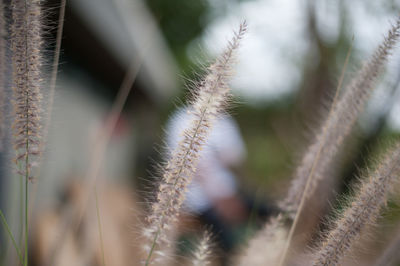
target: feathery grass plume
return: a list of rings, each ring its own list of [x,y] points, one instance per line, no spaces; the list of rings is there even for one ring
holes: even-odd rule
[[[333,164],[334,160],[339,148],[347,136],[350,134],[351,130],[370,95],[376,80],[383,70],[386,62],[399,37],[400,25],[400,17],[389,31],[383,42],[378,48],[370,59],[362,67],[350,83],[332,110],[329,116],[317,133],[314,140],[304,156],[301,163],[297,169],[286,199],[281,203],[281,207],[294,218],[303,196],[311,197],[314,193],[319,181],[323,179]]]
[[[196,247],[195,251],[193,253],[193,257],[191,263],[191,265],[196,266],[205,266],[210,264],[211,263],[210,259],[212,255],[212,249],[211,251],[212,241],[212,237],[211,233],[207,230],[205,230],[203,234],[203,236],[201,240]]]
[[[6,83],[5,78],[6,46],[6,25],[5,16],[4,5],[2,1],[0,3],[0,150],[2,150],[4,146],[3,142],[4,140],[6,127],[5,129],[5,93],[6,95],[5,89]]]
[[[233,38],[229,43],[227,48],[219,58],[208,68],[205,76],[198,85],[194,92],[194,98],[190,103],[189,111],[192,118],[191,124],[183,133],[182,139],[175,150],[170,155],[170,157],[163,168],[163,176],[157,193],[156,200],[151,207],[151,212],[147,218],[148,225],[143,232],[146,239],[145,249],[146,253],[145,266],[154,262],[154,253],[159,254],[160,246],[168,244],[167,232],[173,228],[178,216],[185,197],[185,193],[188,185],[191,181],[199,156],[199,152],[201,148],[205,143],[208,134],[216,117],[223,111],[226,104],[230,97],[230,89],[227,83],[231,75],[234,58],[235,53],[239,46],[240,41],[247,30],[247,25],[244,21],[240,26],[239,31],[235,33]]]
[[[326,237],[323,243],[317,252],[312,265],[335,265],[339,264],[341,260],[366,226],[375,222],[379,215],[380,210],[386,203],[388,195],[393,189],[396,180],[400,174],[400,141],[392,150],[390,150],[374,172],[369,174],[369,177],[361,182],[360,188],[352,203],[345,211],[340,219],[335,224],[333,228]]]
[[[273,218],[265,225],[263,229],[256,234],[249,242],[247,248],[242,252],[237,259],[237,264],[241,266],[254,265],[277,265],[279,261],[280,256],[283,251],[288,233],[287,229],[283,223],[283,219],[282,215],[277,215],[279,216]]]
[[[11,36],[11,44],[13,71],[13,101],[15,116],[13,125],[14,147],[16,154],[16,161],[18,168],[18,173],[25,178],[25,218],[24,225],[25,245],[24,266],[28,265],[28,238],[29,232],[28,223],[28,190],[29,180],[33,178],[32,168],[35,163],[34,158],[40,154],[40,121],[41,111],[40,106],[41,96],[40,89],[42,81],[41,77],[42,57],[41,51],[42,45],[41,9],[39,0],[11,0],[12,15]]]
[[[304,245],[303,244],[308,237],[308,232],[315,229],[313,228],[318,220],[318,213],[324,208],[325,202],[317,200],[312,201],[307,201],[307,206],[308,210],[313,210],[314,215],[309,215],[307,220],[302,218],[307,217],[307,213],[302,210],[304,206],[308,197],[304,191],[296,212],[289,212],[289,218],[292,218],[293,222],[292,222],[286,242],[285,246],[280,263],[280,266],[284,264],[287,258],[290,249],[294,246],[292,242],[293,237],[296,230],[299,230],[298,225],[300,223],[302,227],[301,228],[303,232],[302,237],[296,239],[296,245],[300,247]],[[332,114],[334,109],[337,103],[347,67],[353,46],[354,36],[353,36],[351,44],[347,52],[344,64],[339,79],[334,97],[327,117],[329,118]],[[317,154],[314,159],[313,166],[307,178],[307,182],[304,190],[307,191],[311,179],[313,174],[314,167],[318,162],[320,155],[322,147],[320,146]],[[330,178],[331,179],[326,179],[322,186],[320,184],[319,188],[322,192],[330,190],[331,192],[334,179]],[[326,138],[326,131],[322,131],[322,139]],[[287,211],[287,209],[284,205],[282,209]]]
[[[40,125],[41,111],[40,107],[41,95],[40,88],[42,84],[42,78],[41,69],[43,60],[41,52],[42,44],[42,33],[40,0],[34,0],[28,1],[22,0],[14,0],[11,2],[13,23],[11,29],[11,39],[13,70],[13,82],[15,119],[13,124],[14,146],[17,154],[16,162],[21,165],[20,174],[32,179],[31,170],[34,160],[32,159],[40,154],[39,148],[40,144]]]

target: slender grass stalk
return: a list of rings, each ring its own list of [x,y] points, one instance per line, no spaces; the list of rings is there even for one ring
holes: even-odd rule
[[[361,69],[358,74],[353,79],[345,92],[332,107],[327,119],[321,128],[319,133],[305,155],[301,164],[296,170],[296,175],[291,186],[287,197],[281,206],[285,210],[292,215],[294,222],[292,226],[283,256],[279,265],[283,265],[286,261],[292,238],[301,213],[304,208],[306,200],[314,194],[319,183],[326,176],[328,171],[332,166],[335,160],[335,156],[346,137],[350,134],[352,128],[370,95],[376,79],[383,70],[386,62],[391,51],[394,47],[399,37],[400,23],[399,18],[389,31],[383,42],[374,53],[372,57]]]
[[[364,229],[367,224],[374,223],[378,217],[381,208],[385,205],[390,192],[394,189],[394,183],[399,178],[400,172],[400,141],[390,150],[374,172],[368,174],[368,177],[361,182],[360,188],[353,201],[345,211],[339,220],[337,220],[333,228],[329,233],[315,255],[313,263],[314,266],[321,265],[335,265],[339,264],[347,252]]]
[[[96,211],[97,217],[98,227],[100,242],[102,259],[102,265],[105,266],[105,257],[104,246],[102,230],[101,220],[99,204],[98,197],[97,187],[96,185],[94,189],[96,191],[94,192],[95,196]]]
[[[0,217],[2,221],[4,228],[6,231],[12,242],[18,256],[20,262],[22,265],[24,261],[20,248],[19,248],[17,243],[10,228],[4,215],[2,211],[0,209]]]
[[[180,209],[183,203],[187,186],[191,181],[199,156],[199,151],[205,143],[208,135],[215,119],[224,109],[226,103],[230,96],[230,90],[227,83],[231,75],[231,67],[233,63],[235,53],[239,46],[240,41],[247,30],[247,25],[244,21],[240,26],[239,30],[229,43],[227,48],[219,58],[208,68],[206,76],[198,85],[188,111],[191,116],[190,126],[183,133],[182,139],[175,150],[170,154],[170,158],[165,165],[163,171],[163,176],[157,193],[156,200],[151,207],[151,212],[147,218],[148,225],[143,232],[146,240],[145,249],[147,253],[145,260],[145,265],[152,264],[154,260],[153,256],[156,250],[158,255],[163,255],[160,250],[161,246],[168,245],[167,232],[171,231],[174,227],[179,215]]]
[[[29,209],[28,207],[29,201],[28,199],[29,195],[28,191],[29,187],[29,180],[28,169],[25,170],[27,170],[25,178],[25,248],[24,265],[27,266],[28,264],[28,256],[29,230],[29,222],[28,215]],[[29,161],[29,156],[26,156],[26,165],[28,165]],[[27,144],[27,151],[29,147],[28,141]]]
[[[63,32],[66,3],[66,0],[61,0],[60,5],[59,16],[58,21],[56,41],[56,45],[54,50],[52,68],[50,83],[49,90],[49,96],[47,97],[48,101],[47,112],[46,120],[44,124],[43,135],[43,139],[47,142],[49,131],[49,127],[50,127],[53,110],[56,83],[57,79],[59,61],[60,55]],[[37,183],[34,183],[32,189],[31,197],[29,201],[30,201],[30,210],[35,204],[37,189]],[[39,150],[45,151],[46,146],[44,140],[41,144],[42,146]],[[39,162],[38,176],[40,176],[41,170],[42,162]]]
[[[5,77],[6,65],[6,50],[7,48],[5,34],[6,36],[6,24],[4,12],[4,6],[3,2],[0,2],[0,60],[0,111],[0,151],[2,151],[4,147],[4,140],[6,129],[5,122],[6,118],[5,113],[5,105],[6,97],[5,93],[6,83]]]
[[[40,120],[41,112],[40,105],[41,95],[40,91],[41,83],[41,67],[43,62],[41,52],[42,40],[41,9],[39,0],[14,0],[11,2],[12,12],[11,41],[13,72],[13,80],[14,102],[15,117],[13,125],[14,144],[14,148],[16,152],[16,159],[17,165],[23,166],[18,170],[19,175],[24,176],[25,180],[25,187],[24,191],[25,203],[25,217],[24,234],[25,247],[24,266],[28,265],[29,220],[28,216],[29,210],[29,182],[33,177],[32,168],[35,163],[34,158],[40,154],[41,139],[40,138]]]
[[[323,148],[323,144],[326,140],[327,130],[324,126],[322,136],[322,142],[321,142],[316,155],[313,162],[311,170],[307,178],[307,182],[301,198],[300,203],[294,217],[293,223],[292,223],[282,256],[280,263],[280,265],[284,265],[286,261],[294,233],[295,233],[298,223],[306,201],[308,196],[309,196],[308,192],[311,185],[311,181],[315,171],[316,166],[320,158],[322,149]],[[354,38],[353,36],[352,42],[347,52],[343,68],[342,69],[338,84],[335,93],[333,100],[332,105],[329,111],[328,118],[332,116],[332,112],[336,106],[337,102],[342,86],[348,63],[351,53],[353,45]],[[290,210],[289,214],[294,215],[290,213],[295,210]],[[292,192],[290,190],[289,194]]]
[[[366,103],[378,77],[383,71],[387,60],[399,37],[400,25],[400,20],[399,18],[389,31],[384,40],[372,56],[369,61],[364,64],[357,74],[351,81],[342,95],[338,98],[337,103],[332,108],[326,120],[315,137],[314,141],[310,146],[302,160],[302,162],[296,170],[295,177],[292,183],[287,197],[281,205],[283,209],[289,211],[294,216],[298,208],[305,190],[307,182],[311,182],[310,190],[306,193],[307,197],[311,196],[315,190],[318,182],[322,180],[332,165],[339,148],[350,133],[353,126]],[[314,167],[314,173],[310,174]]]
[[[84,190],[83,194],[85,198],[83,200],[82,204],[79,205],[76,210],[71,211],[66,218],[66,228],[72,227],[72,231],[77,231],[83,219],[86,209],[87,209],[92,189],[96,183],[102,164],[109,141],[117,123],[123,108],[129,95],[142,63],[140,58],[137,60],[132,60],[132,62],[124,77],[113,105],[109,113],[105,128],[97,139],[91,154],[88,170],[85,177]],[[63,242],[60,243],[60,248],[62,248]],[[77,214],[77,217],[73,216]]]
[[[110,139],[114,130],[133,85],[141,66],[141,61],[137,60],[134,60],[127,71],[122,82],[115,100],[109,113],[104,130],[101,132],[96,141],[94,147],[87,172],[85,176],[85,199],[82,204],[80,210],[78,210],[78,218],[76,219],[75,230],[79,227],[87,207],[92,189],[96,183],[97,179],[99,175]]]
[[[19,175],[19,209],[20,207],[19,214],[20,223],[19,226],[20,226],[19,243],[21,246],[22,247],[23,246],[24,232],[24,177],[23,175]],[[19,164],[16,168],[21,169],[21,167]]]

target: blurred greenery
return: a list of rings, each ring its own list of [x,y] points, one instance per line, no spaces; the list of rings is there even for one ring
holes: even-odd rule
[[[333,73],[339,72],[349,45],[351,36],[347,36],[344,25],[346,24],[346,12],[340,13],[341,27],[339,37],[335,43],[326,43],[316,28],[315,14],[316,10],[311,3],[308,9],[309,15],[309,29],[310,39],[315,42],[314,49],[309,51],[310,55],[308,61],[298,65],[303,71],[302,82],[299,83],[299,93],[269,104],[261,108],[255,108],[245,104],[240,104],[232,108],[232,112],[240,127],[248,150],[248,155],[241,180],[244,185],[255,188],[262,184],[267,194],[282,195],[285,186],[280,185],[282,181],[287,183],[291,177],[292,165],[296,162],[295,158],[306,144],[304,136],[305,128],[304,124],[310,124],[309,117],[315,116],[315,109],[323,109],[321,103],[326,101],[326,96],[331,94],[335,87],[331,81]],[[174,0],[167,1],[161,0],[147,0],[148,5],[160,27],[178,63],[182,73],[189,79],[197,78],[195,73],[200,67],[189,59],[187,51],[191,42],[200,37],[210,21],[205,20],[215,14],[224,15],[223,12],[227,12],[227,2],[216,3],[220,10],[214,10],[208,1],[204,0],[198,1]],[[175,109],[175,102],[168,105],[160,114],[161,120],[164,124],[170,113]],[[186,94],[185,90],[181,90],[179,103],[185,102]],[[338,5],[344,8],[339,0]],[[160,130],[158,135],[164,135]],[[310,110],[310,106],[316,107]],[[317,64],[313,63],[317,59]]]
[[[263,195],[275,198],[282,197],[285,193],[293,171],[294,165],[300,160],[299,156],[308,143],[312,131],[308,128],[315,128],[323,117],[330,105],[330,96],[334,94],[341,70],[348,50],[352,42],[353,34],[350,24],[352,21],[349,17],[349,6],[343,1],[324,1],[338,7],[339,34],[336,40],[327,42],[318,29],[317,9],[314,1],[306,1],[307,35],[311,42],[305,62],[298,62],[295,66],[301,69],[302,76],[298,87],[292,90],[297,92],[275,102],[270,102],[263,107],[253,107],[245,103],[236,105],[231,111],[238,123],[248,150],[248,156],[240,179],[244,186],[251,190],[262,191]],[[191,80],[197,76],[193,73],[199,69],[199,65],[188,58],[188,46],[201,36],[215,14],[222,17],[230,4],[226,1],[216,2],[211,5],[209,1],[161,0],[146,0],[156,19],[178,63],[182,73]],[[386,126],[386,121],[378,121],[377,130],[374,134],[364,133],[351,140],[349,147],[356,147],[346,150],[346,155],[338,166],[337,173],[343,173],[345,183],[338,188],[338,192],[348,193],[348,188],[354,177],[360,174],[359,170],[366,166],[365,162],[379,155],[389,140],[398,137],[396,133],[391,132]],[[353,49],[348,70],[345,76],[345,83],[354,72],[353,67],[366,58],[361,58],[358,49]],[[392,0],[380,5],[378,12],[394,12],[394,7],[398,8]],[[161,122],[165,122],[175,107],[175,102],[167,106],[160,114]],[[181,89],[178,104],[185,101],[186,91]],[[365,3],[367,9],[373,12],[375,4]],[[220,10],[214,10],[215,6],[219,6]]]
[[[164,0],[147,0],[148,5],[160,27],[183,73],[186,72],[192,67],[194,67],[192,63],[188,58],[186,50],[190,42],[201,34],[206,25],[202,22],[202,18],[208,12],[209,6],[208,1],[204,0],[193,1],[181,0],[166,1]]]

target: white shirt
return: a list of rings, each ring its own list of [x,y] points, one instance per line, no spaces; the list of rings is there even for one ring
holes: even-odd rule
[[[229,166],[238,165],[244,158],[246,153],[244,144],[238,127],[234,120],[228,115],[222,115],[214,121],[209,135],[203,148],[200,152],[200,156],[197,164],[196,171],[191,184],[189,184],[184,206],[187,211],[194,213],[200,213],[212,207],[213,202],[219,199],[233,196],[237,191],[237,184],[233,173],[229,170]],[[183,137],[182,131],[190,126],[191,116],[187,109],[181,109],[174,114],[167,124],[167,144],[170,150],[174,150]]]

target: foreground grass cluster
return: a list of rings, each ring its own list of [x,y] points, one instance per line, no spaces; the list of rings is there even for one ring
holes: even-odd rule
[[[286,196],[279,203],[280,213],[268,220],[262,229],[251,238],[231,260],[232,265],[342,265],[347,263],[347,257],[369,229],[377,220],[400,176],[400,142],[394,142],[373,170],[366,170],[354,189],[354,195],[345,209],[316,240],[310,240],[310,236],[318,231],[319,215],[327,199],[320,200],[321,195],[330,195],[331,172],[335,170],[335,162],[375,86],[377,79],[383,72],[390,54],[399,39],[400,29],[400,19],[391,28],[380,45],[343,90],[338,89],[325,120],[317,130],[295,171],[292,183]],[[24,238],[23,245],[18,244],[11,231],[4,215],[0,212],[3,225],[14,246],[17,256],[17,264],[29,265],[29,193],[30,182],[35,176],[35,167],[39,164],[50,120],[42,117],[51,107],[55,81],[55,74],[50,78],[50,92],[45,101],[41,102],[44,83],[42,73],[44,42],[42,37],[44,32],[43,17],[39,0],[12,0],[9,8],[13,15],[6,20],[4,4],[0,1],[0,31],[2,38],[0,44],[0,65],[1,101],[12,101],[15,110],[9,115],[3,109],[0,117],[4,122],[6,116],[12,116],[13,145],[17,172],[25,189],[21,195],[24,199]],[[187,103],[193,118],[189,127],[183,133],[183,139],[162,167],[160,182],[141,229],[141,237],[139,241],[142,249],[141,256],[132,258],[132,264],[157,265],[173,263],[176,228],[187,188],[195,171],[201,148],[207,143],[207,137],[217,119],[224,111],[230,100],[230,89],[229,85],[236,54],[247,29],[247,25],[244,21],[235,33],[224,52],[207,68],[202,79],[194,86],[191,98]],[[207,265],[212,263],[212,236],[206,231],[194,251],[189,263],[193,265]],[[394,252],[383,252],[381,257],[370,264],[385,265]],[[61,35],[59,34],[53,67],[56,73]],[[12,99],[6,99],[6,86],[10,83],[13,90]],[[11,55],[11,62],[5,61],[7,50]],[[6,73],[12,71],[12,78],[9,82]],[[389,245],[387,251],[396,249]],[[58,31],[63,30],[61,21]],[[6,130],[3,122],[1,130]],[[96,186],[91,181],[88,186]],[[60,17],[62,22],[63,10]]]

